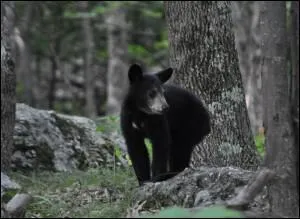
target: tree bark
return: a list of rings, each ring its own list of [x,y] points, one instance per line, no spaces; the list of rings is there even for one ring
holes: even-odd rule
[[[109,14],[106,20],[107,28],[108,50],[109,58],[108,62],[107,83],[107,99],[106,114],[117,114],[120,112],[121,104],[123,100],[125,92],[128,86],[127,73],[128,67],[128,63],[127,59],[128,55],[127,51],[128,47],[127,38],[126,26],[127,26],[126,20],[125,11],[120,8],[114,8]]]
[[[264,124],[266,132],[266,145],[265,165],[276,172],[280,179],[273,182],[269,189],[269,193],[272,211],[281,213],[289,217],[294,217],[299,215],[299,208],[297,188],[296,169],[295,163],[297,154],[295,149],[292,128],[291,105],[289,101],[287,63],[287,48],[286,15],[286,2],[282,1],[275,2],[261,2],[261,21],[260,19],[261,28],[264,32],[262,39],[262,53],[263,57],[262,76],[263,99],[264,113]]]
[[[291,26],[291,44],[292,78],[292,92],[291,96],[292,106],[293,131],[295,142],[295,150],[297,155],[299,155],[299,2],[297,1],[292,1],[291,8],[291,17],[292,21]],[[297,184],[297,188],[299,194],[299,156],[297,156],[296,159],[296,164]]]
[[[95,88],[94,79],[94,72],[92,67],[93,61],[94,42],[90,19],[88,16],[86,16],[82,18],[82,33],[84,41],[84,51],[85,56],[84,60],[84,64],[85,86],[85,115],[88,117],[95,118],[96,114],[96,110],[94,102],[94,86]],[[83,12],[88,12],[88,1],[79,1],[78,3],[79,5],[79,9]]]
[[[257,135],[262,127],[262,105],[261,82],[261,65],[260,60],[261,56],[259,26],[259,2],[253,1],[232,1],[232,16],[233,20],[236,46],[238,53],[239,60],[239,64],[244,86],[245,89],[246,101],[252,132],[255,135]]]
[[[211,134],[195,149],[192,161],[193,166],[207,165],[222,166],[232,165],[248,169],[256,169],[258,163],[258,159],[254,142],[250,128],[250,124],[245,101],[244,92],[241,75],[239,70],[237,52],[235,49],[234,36],[232,29],[230,6],[228,2],[221,1],[215,2],[204,1],[200,2],[194,1],[174,1],[165,1],[165,10],[168,29],[169,44],[171,57],[171,65],[175,70],[173,82],[191,91],[199,97],[206,103],[211,114],[212,130]]]
[[[5,171],[9,169],[10,165],[10,161],[12,153],[13,147],[13,135],[15,119],[16,89],[16,78],[14,66],[15,66],[15,54],[14,50],[15,48],[12,37],[13,37],[13,32],[15,17],[14,13],[15,5],[13,1],[1,1],[1,171]]]

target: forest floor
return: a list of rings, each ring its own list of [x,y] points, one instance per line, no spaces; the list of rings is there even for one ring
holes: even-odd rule
[[[25,218],[118,218],[130,216],[130,210],[132,206],[133,189],[139,187],[132,167],[116,167],[115,168],[103,167],[86,169],[86,171],[75,170],[71,172],[64,172],[38,171],[24,172],[18,171],[7,174],[22,187],[22,192],[30,194],[33,198],[26,211]],[[119,120],[113,117],[108,117],[96,122],[98,131],[105,133],[118,128]],[[254,138],[258,152],[263,156],[264,150],[264,137],[262,133]],[[221,214],[228,212],[221,209],[211,209],[208,213],[216,213]],[[151,144],[146,141],[147,149],[151,151]],[[169,215],[180,215],[176,210]]]
[[[23,191],[32,195],[33,199],[27,208],[25,218],[32,218],[91,218],[95,217],[100,218],[113,218],[126,217],[128,208],[130,207],[132,196],[132,190],[138,186],[132,170],[118,168],[114,169],[103,168],[91,169],[84,171],[76,170],[72,172],[51,172],[47,171],[33,172],[26,174],[19,172],[11,172],[10,177],[21,185]]]

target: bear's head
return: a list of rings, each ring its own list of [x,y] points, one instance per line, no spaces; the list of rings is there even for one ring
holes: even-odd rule
[[[154,74],[144,74],[142,69],[138,64],[134,64],[130,66],[128,73],[129,81],[130,83],[129,94],[135,105],[137,109],[147,114],[162,114],[169,106],[166,100],[164,93],[164,89],[162,85],[167,81],[168,81],[171,76],[173,72],[173,68],[168,68]]]

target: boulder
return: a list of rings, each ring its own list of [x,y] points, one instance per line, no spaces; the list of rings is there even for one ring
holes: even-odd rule
[[[19,194],[18,192],[21,190],[21,186],[17,183],[10,179],[5,173],[1,172],[1,218],[24,218],[27,205],[29,204],[32,199],[32,196],[28,194],[23,193]]]
[[[4,194],[5,195],[6,192],[12,190],[17,190],[21,189],[20,185],[17,183],[11,180],[5,173],[1,172],[1,200]]]
[[[16,119],[14,133],[14,148],[12,158],[12,168],[17,169],[28,170],[39,169],[61,171],[70,171],[75,168],[82,169],[104,165],[126,165],[125,152],[115,157],[115,149],[118,145],[106,135],[96,131],[96,125],[93,120],[83,117],[60,114],[54,111],[36,109],[24,104],[17,103],[16,106]]]

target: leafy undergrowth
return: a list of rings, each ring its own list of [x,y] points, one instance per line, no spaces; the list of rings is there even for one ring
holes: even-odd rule
[[[237,211],[225,208],[224,206],[214,206],[203,208],[205,209],[191,211],[191,210],[178,207],[174,206],[176,207],[167,208],[154,215],[148,216],[145,217],[148,218],[243,218],[243,216]]]
[[[24,173],[18,172],[11,173],[11,177],[21,185],[24,191],[32,195],[33,199],[26,212],[26,217],[51,218],[62,217],[85,218],[101,217],[112,218],[125,217],[127,213],[126,210],[130,205],[132,194],[132,189],[137,186],[136,180],[131,170],[127,169],[102,169],[90,169],[84,172],[77,170],[71,173],[39,172],[24,175]]]

